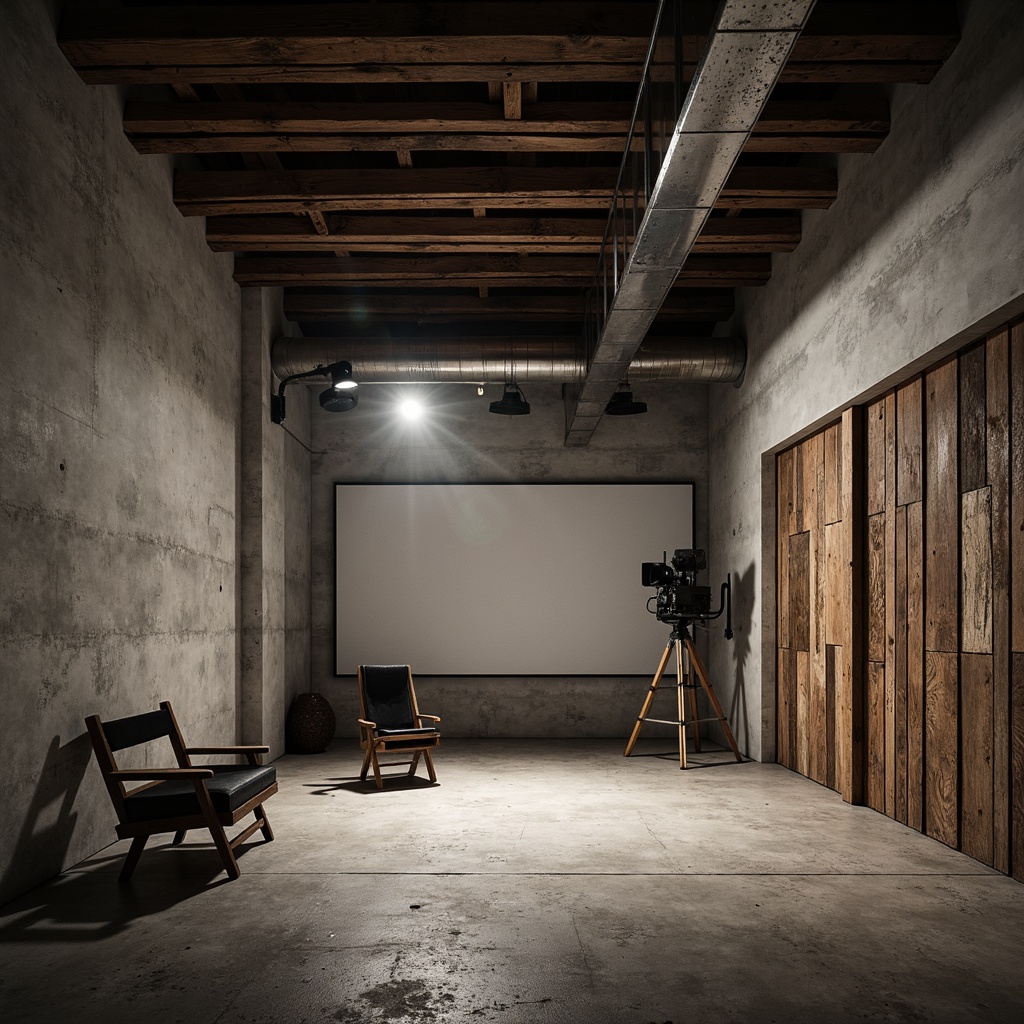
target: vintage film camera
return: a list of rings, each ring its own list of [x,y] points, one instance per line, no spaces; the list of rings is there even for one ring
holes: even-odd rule
[[[730,640],[733,636],[731,624],[731,573],[721,587],[721,603],[717,610],[711,611],[711,587],[696,584],[697,573],[706,569],[706,555],[703,549],[676,549],[670,563],[665,552],[663,562],[642,562],[642,586],[656,588],[656,595],[648,599],[648,609],[662,622],[687,626],[692,623],[702,626],[726,613],[725,637]]]

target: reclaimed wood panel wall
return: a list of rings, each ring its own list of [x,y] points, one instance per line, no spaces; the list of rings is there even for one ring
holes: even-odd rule
[[[778,456],[778,760],[786,766],[1024,881],[1024,321],[999,330]]]

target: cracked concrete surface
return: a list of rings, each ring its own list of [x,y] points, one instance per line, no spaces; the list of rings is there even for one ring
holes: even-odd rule
[[[646,737],[628,760],[617,741],[446,741],[436,756],[439,786],[420,778],[391,782],[383,792],[357,781],[360,758],[356,745],[339,740],[326,754],[277,760],[281,791],[267,805],[278,839],[251,845],[241,857],[242,878],[227,884],[213,848],[194,832],[180,849],[165,842],[144,854],[130,887],[116,881],[126,843],[116,844],[0,910],[0,999],[6,1023],[50,1021],[233,1024],[248,1020],[374,1024],[452,1022],[639,1024],[691,1021],[784,1022],[835,1020],[1021,1021],[1024,1009],[1019,953],[1024,943],[1024,887],[866,808],[845,806],[837,795],[773,764],[735,764],[725,752],[691,755],[701,766],[682,774],[671,742]]]

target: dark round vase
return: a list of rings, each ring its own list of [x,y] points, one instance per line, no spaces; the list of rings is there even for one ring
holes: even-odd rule
[[[288,712],[286,720],[286,744],[289,753],[309,754],[322,752],[334,736],[336,723],[336,716],[329,702],[320,693],[301,693],[294,700]]]

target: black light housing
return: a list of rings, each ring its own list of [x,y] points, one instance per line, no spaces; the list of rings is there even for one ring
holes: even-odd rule
[[[619,416],[645,414],[649,408],[645,402],[635,400],[627,382],[620,385],[618,390],[613,394],[606,407],[605,414]]]
[[[358,398],[355,390],[359,384],[353,379],[351,363],[343,360],[326,366],[319,364],[313,369],[285,377],[280,383],[277,394],[271,394],[271,421],[278,424],[282,423],[285,417],[285,399],[284,392],[287,385],[297,380],[317,376],[331,375],[332,386],[320,394],[319,398],[321,407],[328,411],[337,412],[350,410],[357,404]]]
[[[528,415],[531,411],[530,406],[518,385],[513,382],[505,384],[503,396],[500,400],[490,403],[489,411],[496,414],[512,416],[521,415]]]

